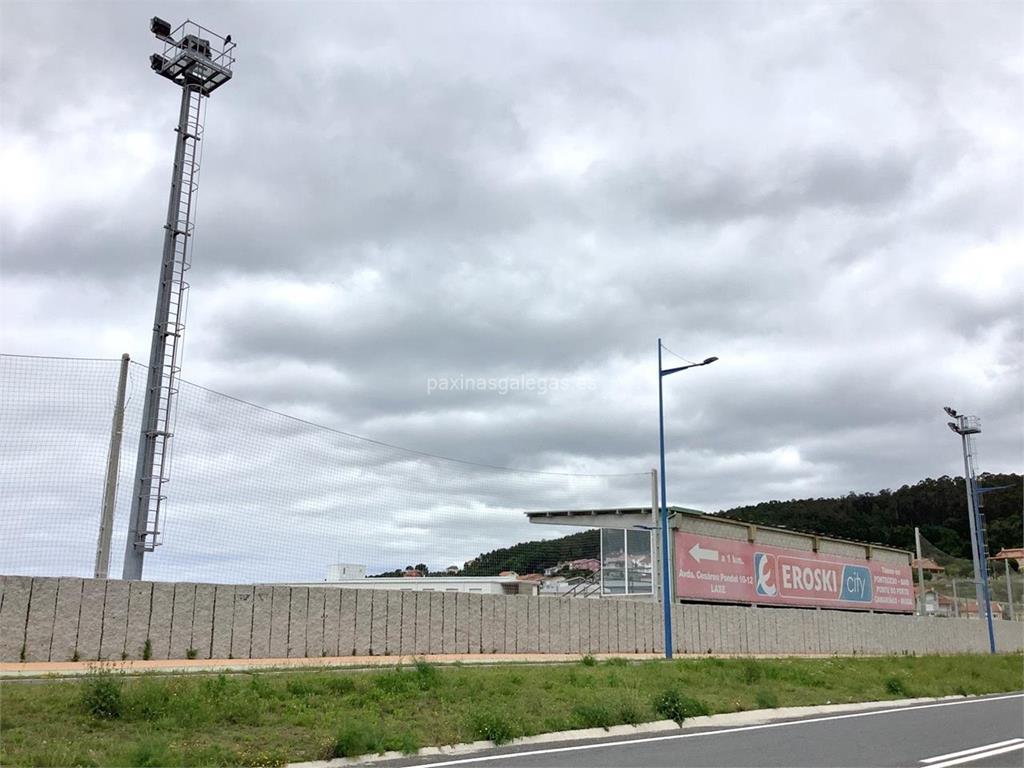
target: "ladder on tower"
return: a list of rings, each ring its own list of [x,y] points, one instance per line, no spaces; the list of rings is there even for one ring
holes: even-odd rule
[[[167,298],[165,320],[154,328],[160,338],[161,349],[156,364],[150,374],[150,385],[153,389],[153,409],[143,437],[151,443],[152,460],[148,472],[141,478],[140,497],[141,505],[137,546],[146,551],[153,551],[161,542],[161,518],[166,497],[164,486],[170,480],[171,442],[174,431],[175,412],[189,285],[185,276],[190,268],[191,250],[201,154],[200,149],[203,127],[203,93],[198,86],[186,86],[185,122],[178,128],[181,145],[180,165],[177,169],[179,182],[176,194],[172,197],[167,225],[169,244],[166,248],[162,282]]]

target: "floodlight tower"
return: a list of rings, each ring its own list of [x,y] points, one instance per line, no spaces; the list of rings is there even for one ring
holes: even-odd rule
[[[170,450],[188,292],[186,277],[190,264],[205,107],[203,99],[231,79],[235,44],[189,20],[172,30],[169,23],[155,16],[150,23],[151,32],[165,44],[162,53],[150,56],[151,69],[181,88],[182,92],[158,292],[129,525],[123,571],[124,580],[141,579],[144,555],[160,544],[162,506],[166,497],[163,485],[169,480]]]

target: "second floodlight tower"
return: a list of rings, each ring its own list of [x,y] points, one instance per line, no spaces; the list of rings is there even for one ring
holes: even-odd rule
[[[144,555],[160,544],[161,517],[170,466],[170,450],[187,303],[188,284],[185,278],[190,265],[204,117],[204,98],[231,79],[234,47],[229,35],[225,38],[189,20],[172,30],[169,23],[155,16],[150,23],[151,32],[164,43],[163,51],[150,56],[150,69],[182,89],[161,267],[143,409],[141,430],[122,578],[133,581],[142,578]]]

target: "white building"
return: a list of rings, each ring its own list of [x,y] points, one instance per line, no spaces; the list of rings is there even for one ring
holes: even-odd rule
[[[465,576],[388,577],[329,578],[327,583],[293,584],[289,586],[330,586],[348,589],[367,589],[409,591],[477,593],[483,594],[526,595],[537,595],[539,591],[539,581],[522,579],[515,574],[503,576],[469,577]]]
[[[329,582],[336,582],[354,579],[360,579],[366,577],[367,565],[344,563],[329,565],[327,580]]]

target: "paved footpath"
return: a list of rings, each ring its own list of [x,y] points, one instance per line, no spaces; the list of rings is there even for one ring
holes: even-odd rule
[[[882,703],[876,708],[838,714],[820,714],[794,719],[739,726],[686,730],[656,735],[497,749],[458,758],[414,758],[378,764],[389,766],[468,766],[484,768],[547,768],[551,766],[589,768],[650,768],[660,766],[720,768],[763,768],[785,767],[827,768],[878,767],[951,768],[962,765],[968,768],[1021,767],[1024,763],[1024,693],[950,700],[896,707]]]
[[[579,662],[580,654],[547,654],[445,654],[410,656],[365,656],[240,659],[194,659],[56,662],[36,662],[0,663],[0,677],[32,677],[85,675],[99,668],[126,673],[159,672],[197,672],[246,671],[274,669],[387,667],[422,660],[438,664],[451,664],[457,662],[465,664],[552,663]],[[596,659],[625,658],[638,661],[663,658],[662,654],[592,654]]]

